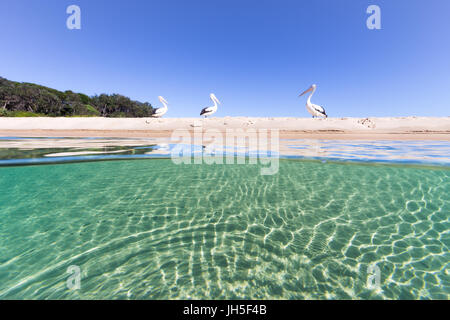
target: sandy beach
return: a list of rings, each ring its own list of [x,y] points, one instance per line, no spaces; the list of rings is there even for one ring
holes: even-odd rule
[[[215,129],[223,132],[228,129],[279,129],[281,139],[338,139],[373,140],[450,140],[450,117],[442,117],[438,118],[426,117],[344,118],[313,119],[309,118],[267,118],[233,117],[203,119],[199,118],[92,118],[0,118],[0,136],[39,137],[107,137],[130,138],[167,138],[171,136],[174,130],[186,130],[190,131]]]

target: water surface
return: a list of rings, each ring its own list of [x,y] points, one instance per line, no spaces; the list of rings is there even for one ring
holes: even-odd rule
[[[150,153],[162,154],[157,143],[129,141],[110,145],[72,146],[64,139],[65,146],[45,148],[19,147],[0,149],[4,165],[0,170],[0,299],[314,299],[448,299],[450,292],[450,221],[450,168],[444,165],[412,164],[405,151],[402,158],[407,162],[385,161],[338,161],[328,155],[317,160],[307,160],[308,156],[280,160],[278,175],[260,176],[260,165],[176,165],[169,159],[147,157]],[[67,288],[67,268],[74,264],[82,269],[81,290],[74,291]],[[380,270],[380,289],[370,289],[367,285],[367,268],[375,264]],[[43,165],[39,159],[49,159],[48,154],[83,152],[87,150],[106,154],[71,156],[56,157],[56,163]],[[319,146],[338,149],[344,146],[321,141]],[[360,147],[374,156],[378,151],[369,144]],[[39,164],[16,165],[29,158]],[[107,152],[125,150],[121,158]],[[113,156],[116,161],[91,161],[108,159],[105,155]],[[435,147],[429,156],[438,154],[441,148]],[[295,141],[294,146],[305,146],[305,141]],[[340,153],[356,152],[352,147]]]

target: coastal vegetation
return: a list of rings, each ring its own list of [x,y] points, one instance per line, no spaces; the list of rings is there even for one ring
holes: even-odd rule
[[[71,117],[75,116],[86,117],[149,117],[152,113],[153,109],[150,103],[134,101],[129,98],[119,94],[103,94],[91,96],[81,93],[76,93],[69,90],[63,92],[43,86],[31,83],[23,83],[11,81],[4,78],[0,77],[0,117],[33,117],[37,116],[64,117]]]

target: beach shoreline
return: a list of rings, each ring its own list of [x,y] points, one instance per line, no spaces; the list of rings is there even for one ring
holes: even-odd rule
[[[437,140],[450,141],[450,117],[422,117],[348,118],[332,118],[322,119],[300,118],[269,118],[231,117],[203,119],[199,118],[104,118],[61,118],[38,117],[34,118],[0,118],[0,137],[104,137],[127,138],[170,138],[176,130],[187,131],[191,133],[210,130],[219,131],[224,133],[228,130],[258,130],[265,129],[269,130],[278,129],[280,139],[314,139],[365,140]]]

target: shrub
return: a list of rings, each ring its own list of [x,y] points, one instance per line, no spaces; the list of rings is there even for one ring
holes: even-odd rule
[[[104,94],[98,95],[91,97],[81,93],[75,93],[70,90],[63,92],[50,88],[30,83],[22,83],[10,81],[0,77],[0,116],[14,116],[19,113],[25,116],[31,116],[35,114],[50,116],[74,116],[79,115],[113,117],[147,117],[151,115],[153,109],[151,104],[134,101],[127,97],[117,94],[108,95]]]

